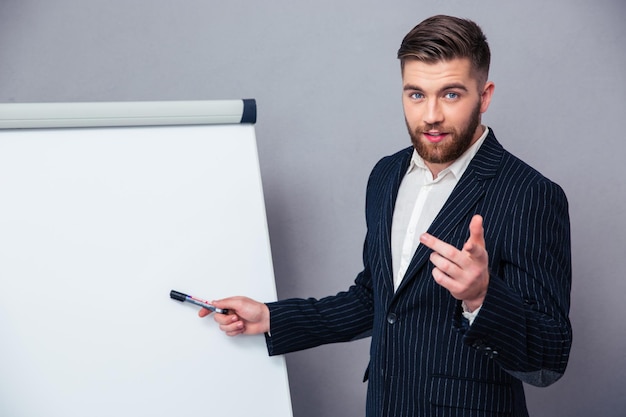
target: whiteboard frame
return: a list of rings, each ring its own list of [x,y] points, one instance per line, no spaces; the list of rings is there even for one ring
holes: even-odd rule
[[[199,124],[223,124],[256,123],[256,101],[252,99],[234,100],[188,101],[161,101],[57,103],[0,103],[0,129],[46,128],[99,127],[180,125]]]

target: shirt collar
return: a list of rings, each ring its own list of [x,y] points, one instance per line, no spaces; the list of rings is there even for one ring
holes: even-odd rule
[[[479,139],[448,167],[439,173],[438,178],[445,177],[448,173],[452,173],[456,179],[459,179],[469,164],[488,135],[489,128],[485,127],[483,134],[479,138]],[[408,173],[418,168],[426,170],[430,173],[424,161],[414,148],[409,168],[408,168],[407,173]]]

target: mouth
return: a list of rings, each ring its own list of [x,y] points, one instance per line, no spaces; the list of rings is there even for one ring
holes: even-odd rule
[[[438,143],[445,139],[445,138],[448,134],[444,132],[436,131],[426,131],[428,132],[423,132],[423,136],[431,143]]]

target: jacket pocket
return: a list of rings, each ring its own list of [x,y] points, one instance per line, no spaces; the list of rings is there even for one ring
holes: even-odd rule
[[[512,407],[513,395],[511,386],[504,384],[499,384],[469,379],[464,379],[446,376],[431,376],[430,401],[433,406],[482,411],[496,414],[500,416],[512,415]]]

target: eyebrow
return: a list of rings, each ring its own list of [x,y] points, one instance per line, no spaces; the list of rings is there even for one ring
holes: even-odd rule
[[[467,92],[468,88],[463,84],[459,83],[453,83],[445,85],[438,91],[439,93],[444,91],[453,89],[460,90]],[[403,87],[403,91],[423,91],[423,89],[415,85],[409,84],[408,84]]]

